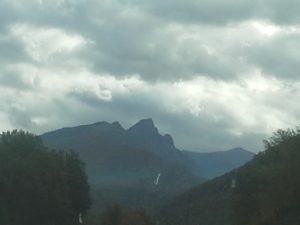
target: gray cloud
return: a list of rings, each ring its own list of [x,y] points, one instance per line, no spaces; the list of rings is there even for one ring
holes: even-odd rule
[[[26,62],[31,61],[27,55],[24,51],[22,44],[16,39],[10,36],[6,35],[2,36],[1,34],[0,37],[0,53],[1,51],[0,58],[0,65],[2,66],[12,62],[14,63],[19,62]]]
[[[274,75],[283,79],[289,78],[298,80],[300,77],[299,69],[300,61],[300,53],[296,50],[300,48],[300,33],[295,33],[291,34],[284,34],[271,40],[267,42],[263,42],[256,46],[252,46],[246,49],[248,56],[249,61],[258,67],[262,69],[264,73]]]
[[[195,76],[202,75],[224,79],[239,77],[241,64],[231,58],[230,52],[220,53],[211,56],[206,48],[206,40],[193,41],[192,39],[181,40],[184,29],[176,31],[172,30],[172,24],[181,24],[185,26],[190,26],[186,23],[197,24],[215,24],[224,25],[232,22],[236,24],[249,19],[265,19],[281,24],[290,21],[298,21],[298,14],[295,10],[299,4],[296,0],[283,3],[279,1],[223,1],[219,0],[209,1],[150,1],[77,1],[73,0],[65,1],[43,1],[42,5],[35,1],[29,1],[25,4],[16,0],[14,5],[5,0],[1,5],[4,12],[2,24],[6,27],[15,23],[25,23],[34,24],[38,27],[57,27],[65,31],[82,35],[93,43],[86,47],[85,51],[78,52],[78,57],[84,62],[86,67],[98,73],[106,72],[120,77],[136,74],[147,80],[165,80],[188,79]],[[282,11],[283,6],[287,9]],[[19,47],[18,52],[23,50]],[[204,28],[202,32],[208,31]],[[63,59],[56,62],[63,62]]]
[[[173,0],[160,1],[154,0],[115,0],[107,1],[87,0],[46,0],[40,1],[2,0],[0,4],[0,85],[1,96],[0,117],[1,129],[12,127],[27,129],[39,133],[64,126],[70,126],[102,120],[113,121],[118,120],[127,127],[142,118],[153,118],[162,131],[173,134],[178,147],[205,151],[218,150],[239,146],[245,147],[255,151],[261,149],[261,140],[277,128],[282,128],[296,124],[300,115],[296,102],[300,95],[300,89],[298,72],[299,58],[299,37],[300,2],[295,0],[283,1],[278,0],[230,1],[217,0],[203,1],[189,0],[185,1]],[[285,103],[288,107],[283,106],[281,99],[287,99]]]
[[[101,51],[91,55],[91,60],[95,60],[92,69],[96,72],[105,72],[113,74],[117,76],[127,76],[131,74],[139,74],[143,79],[150,80],[167,80],[188,79],[197,75],[208,75],[213,77],[226,78],[234,77],[237,75],[233,68],[226,64],[226,58],[219,57],[215,55],[209,55],[204,47],[198,46],[193,46],[188,43],[177,43],[176,39],[170,35],[165,36],[161,35],[157,35],[156,39],[149,39],[141,41],[135,39],[127,41],[111,41],[111,43],[103,43],[103,47],[97,46]],[[122,35],[117,38],[122,39]],[[98,43],[102,43],[100,39]]]
[[[171,0],[161,1],[157,0],[151,1],[144,0],[144,1],[129,0],[129,2],[133,2],[136,4],[141,4],[145,10],[149,11],[157,16],[164,18],[171,21],[191,23],[206,23],[222,25],[229,23],[233,23],[252,19],[264,19],[273,21],[280,24],[299,24],[300,18],[298,11],[300,4],[297,0],[287,0],[289,1],[273,0],[240,0],[232,1],[234,0],[227,1],[221,0],[199,1],[190,0],[184,1],[177,0],[173,1]]]
[[[33,132],[39,133],[66,126],[72,126],[106,120],[110,122],[118,120],[127,127],[133,124],[141,118],[153,118],[162,133],[169,133],[173,135],[176,144],[179,148],[206,151],[221,150],[239,146],[255,151],[262,150],[261,140],[276,128],[281,128],[293,124],[294,120],[299,117],[299,111],[293,104],[300,95],[299,84],[289,87],[281,86],[281,82],[274,81],[269,84],[267,78],[257,79],[257,87],[252,87],[256,80],[246,80],[247,83],[216,81],[204,79],[199,81],[184,82],[180,84],[165,83],[161,84],[136,83],[132,81],[126,84],[126,80],[112,80],[106,84],[96,76],[86,75],[86,86],[82,83],[84,79],[83,75],[60,78],[46,90],[43,86],[44,80],[52,77],[47,77],[39,81],[34,88],[21,90],[17,85],[3,85],[7,88],[6,94],[1,96],[2,105],[0,111],[7,114],[13,127],[27,129]],[[282,107],[282,99],[288,99],[284,104],[289,107]],[[122,86],[125,90],[119,91]],[[200,104],[200,108],[195,107]]]
[[[26,111],[21,110],[23,109],[19,109],[14,107],[10,107],[8,113],[10,121],[11,122],[13,126],[18,127],[24,127],[29,128],[29,129],[33,127],[33,125],[31,119],[31,115]]]
[[[224,1],[218,0],[197,2],[192,0],[186,1],[136,1],[132,0],[122,1],[80,1],[76,0],[60,1],[51,1],[45,0],[40,4],[36,1],[29,1],[25,4],[21,1],[15,0],[14,4],[7,1],[2,1],[2,27],[9,27],[17,23],[32,24],[37,27],[48,28],[56,27],[68,33],[81,35],[90,42],[87,46],[76,54],[72,54],[72,58],[76,57],[76,63],[83,62],[83,66],[97,73],[107,73],[120,77],[129,76],[136,74],[148,81],[188,79],[197,76],[207,76],[220,79],[229,79],[238,77],[248,65],[237,60],[238,57],[249,58],[246,51],[242,55],[233,55],[234,50],[242,47],[237,39],[228,40],[237,44],[224,52],[219,51],[220,46],[216,47],[217,53],[211,54],[207,48],[208,36],[204,32],[212,32],[216,36],[230,32],[231,27],[224,31],[223,27],[234,26],[244,21],[252,19],[256,20],[263,19],[282,24],[293,24],[298,22],[298,14],[296,10],[299,3],[293,0],[283,3],[279,1]],[[20,43],[14,43],[0,43],[0,47],[3,51],[7,51],[7,60],[11,57],[19,57],[25,52]],[[266,64],[266,70],[271,67],[267,62],[263,63],[263,60],[271,59],[273,52],[267,49],[263,54],[258,53],[264,49],[262,47],[252,54],[263,55],[257,65]],[[43,63],[44,67],[46,62],[50,67],[65,66],[57,64],[69,60],[65,57],[55,61],[55,65],[50,59]],[[194,41],[192,37],[184,37],[185,32],[203,34],[204,38]],[[207,30],[205,26],[213,26],[218,25],[220,29]],[[188,27],[196,25],[201,25],[197,31]],[[289,37],[284,41],[289,42]],[[180,26],[177,30],[176,25]],[[224,41],[220,38],[219,42]]]
[[[34,23],[46,23],[59,26],[74,27],[85,29],[87,25],[87,21],[91,22],[104,21],[110,22],[124,12],[132,11],[133,10],[156,19],[160,18],[165,19],[169,22],[188,23],[220,24],[221,25],[232,22],[238,22],[253,19],[265,19],[280,24],[298,24],[300,17],[298,11],[300,4],[297,0],[290,0],[286,1],[276,0],[232,0],[228,1],[220,0],[200,1],[188,0],[184,1],[176,0],[171,0],[161,1],[155,0],[151,1],[147,0],[123,0],[101,1],[91,0],[87,1],[77,0],[54,1],[46,0],[40,1],[30,0],[25,2],[17,0],[12,1],[4,0],[1,4],[2,13],[1,14],[2,23],[6,21],[11,22],[25,19]],[[82,21],[81,24],[76,22]]]
[[[225,1],[221,0],[203,1],[197,1],[189,0],[184,2],[179,0],[173,1],[170,0],[164,1],[153,0],[155,1],[142,1],[144,8],[157,16],[164,18],[168,20],[177,22],[182,23],[200,23],[225,24],[229,22],[233,22],[247,19],[251,17],[255,11],[256,7],[256,1]],[[134,2],[138,4],[138,1],[134,1]]]
[[[17,89],[30,89],[31,87],[30,85],[26,84],[20,75],[20,74],[13,72],[8,71],[8,72],[0,74],[0,86],[7,87],[9,87]]]
[[[212,92],[210,85],[216,89],[211,93],[206,93],[207,97],[199,96],[202,100],[203,108],[197,113],[193,108],[199,101],[196,93],[183,96],[181,91],[190,91],[197,86],[198,81],[194,81],[195,85],[183,87],[176,90],[174,86],[168,87],[164,90],[153,86],[153,93],[148,93],[137,89],[132,95],[123,96],[113,95],[112,101],[105,101],[96,97],[92,92],[87,93],[77,92],[70,93],[70,97],[82,104],[91,108],[95,113],[90,118],[102,118],[111,122],[117,120],[127,127],[133,124],[141,118],[153,118],[156,123],[162,132],[172,134],[178,147],[184,149],[190,149],[204,151],[222,150],[232,148],[236,146],[242,146],[254,151],[258,151],[263,149],[262,140],[278,128],[292,125],[291,118],[298,118],[297,111],[292,105],[298,93],[292,93],[284,88],[279,90],[274,90],[280,87],[280,83],[274,82],[268,86],[266,78],[258,82],[257,90],[252,90],[252,84],[226,83],[218,85],[216,80],[213,84],[204,80],[202,86],[199,82],[199,90],[206,89]],[[281,111],[282,103],[282,98],[290,100],[285,102],[290,111]],[[174,99],[167,97],[168,92],[172,90],[178,94]],[[191,100],[191,104],[187,105],[187,101]]]
[[[120,121],[126,128],[132,125],[142,118],[153,118],[161,133],[163,134],[168,133],[174,137],[175,144],[178,148],[205,152],[229,149],[238,146],[243,146],[243,147],[253,151],[259,151],[263,149],[262,140],[265,136],[261,134],[246,133],[238,137],[227,132],[235,121],[235,120],[218,122],[213,121],[208,117],[193,118],[188,114],[173,114],[157,110],[157,104],[150,104],[144,98],[137,102],[128,101],[127,99],[120,99],[113,102],[97,102],[97,114],[93,116],[96,118],[104,118],[108,121],[112,122],[116,120]],[[143,105],[142,101],[146,102]],[[109,115],[107,111],[111,112]]]

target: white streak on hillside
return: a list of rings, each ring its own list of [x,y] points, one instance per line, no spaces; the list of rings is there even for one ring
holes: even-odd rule
[[[156,187],[159,183],[159,181],[161,174],[162,173],[158,173],[158,175],[156,179],[154,181],[154,185],[156,185]]]

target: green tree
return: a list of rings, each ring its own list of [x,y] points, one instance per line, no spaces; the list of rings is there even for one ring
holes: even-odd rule
[[[78,224],[78,214],[86,212],[90,205],[89,189],[83,165],[76,154],[53,151],[49,151],[42,143],[40,138],[27,132],[14,130],[15,131],[2,133],[0,140],[0,224],[19,225],[71,225]]]

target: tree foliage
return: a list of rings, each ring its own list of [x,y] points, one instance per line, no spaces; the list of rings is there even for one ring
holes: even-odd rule
[[[159,221],[161,225],[218,225],[222,224],[243,225],[300,225],[300,129],[277,130],[272,137],[265,141],[266,150],[256,155],[253,160],[249,162],[245,165],[230,172],[207,182],[181,195],[170,204],[163,208],[159,214]]]
[[[295,130],[289,129],[287,130],[278,130],[272,137],[265,141],[266,151],[257,155],[253,161],[249,163],[238,171],[237,182],[237,187],[235,191],[235,224],[254,225],[295,225],[300,224],[300,135],[299,129]]]
[[[14,130],[15,131],[2,133],[0,140],[0,224],[15,225],[73,225],[78,224],[78,217],[79,213],[85,213],[90,205],[89,189],[83,163],[79,160],[78,155],[72,152],[49,151],[43,144],[40,138],[27,132]]]

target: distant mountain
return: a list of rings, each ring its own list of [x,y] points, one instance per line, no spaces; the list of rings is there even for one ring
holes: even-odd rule
[[[88,171],[92,182],[99,183],[105,177],[97,175],[105,170],[108,178],[124,184],[123,178],[130,182],[128,175],[121,178],[118,176],[111,176],[112,174],[125,173],[127,168],[132,171],[126,171],[133,176],[136,177],[138,173],[142,175],[147,175],[146,171],[153,169],[154,176],[170,167],[180,167],[188,173],[184,166],[189,159],[182,152],[175,148],[171,135],[160,135],[152,120],[150,119],[144,119],[139,122],[126,131],[117,121],[111,124],[106,122],[99,122],[94,124],[62,129],[46,133],[41,136],[45,144],[51,148],[62,149],[66,150],[71,149],[79,153],[83,160],[87,162]],[[135,167],[140,167],[138,171]]]
[[[46,133],[41,136],[44,142],[48,147],[66,150],[71,149],[80,154],[80,157],[86,162],[87,172],[91,184],[99,204],[104,202],[108,203],[100,206],[111,204],[115,201],[130,206],[140,206],[147,207],[149,202],[160,204],[162,198],[169,197],[188,189],[204,180],[194,175],[185,165],[188,158],[175,148],[173,141],[170,135],[161,136],[151,119],[146,119],[139,122],[132,127],[126,130],[117,122],[112,123],[102,122],[70,128],[66,128]],[[135,201],[137,196],[135,193],[143,193],[144,200]],[[102,197],[97,194],[105,192]]]
[[[198,153],[178,150],[174,145],[173,139],[169,134],[161,135],[151,119],[143,119],[128,129],[125,129],[117,122],[110,123],[106,122],[100,122],[88,125],[83,125],[75,127],[64,128],[43,134],[41,137],[46,145],[51,148],[66,150],[71,149],[80,154],[80,156],[86,163],[87,173],[99,207],[105,206],[116,201],[125,205],[146,207],[149,205],[161,204],[162,200],[180,193],[195,185],[204,181],[204,177],[209,178],[227,172],[233,168],[244,163],[251,158],[252,154],[241,149],[236,149],[224,152],[208,153]],[[144,197],[137,200],[138,193]]]
[[[188,151],[183,151],[185,155],[187,155],[190,160],[192,160],[193,164],[191,164],[190,169],[197,175],[207,178],[212,178],[224,174],[229,171],[233,169],[243,165],[254,157],[254,153],[248,151],[242,148],[235,148],[230,150],[205,153],[201,153]]]
[[[158,130],[155,126],[152,119],[143,119],[130,128],[129,128],[127,132],[127,136],[131,146],[133,146],[141,148],[156,154],[165,159],[169,161],[180,163],[184,165],[189,165],[191,162],[188,156],[187,156],[174,146],[174,142],[172,136],[168,134],[162,135],[158,132]]]

